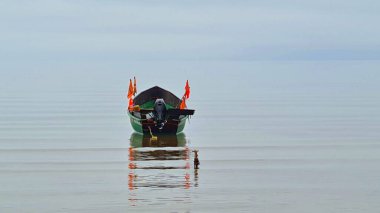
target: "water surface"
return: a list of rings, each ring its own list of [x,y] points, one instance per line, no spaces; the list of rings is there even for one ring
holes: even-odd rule
[[[65,65],[57,71],[51,70],[48,64],[32,71],[18,70],[4,74],[0,82],[0,212],[123,212],[129,211],[200,212],[377,212],[380,207],[380,168],[380,107],[378,61],[324,62],[154,62],[124,63],[125,70],[102,64],[88,65],[86,70],[75,69],[75,65]],[[184,134],[154,142],[133,132],[125,112],[127,104],[125,97],[129,78],[137,75],[139,91],[158,84],[180,96],[183,92],[185,80],[189,78],[192,91],[188,106],[196,109],[196,113],[187,125]],[[193,149],[198,149],[201,163],[199,170],[193,169]]]

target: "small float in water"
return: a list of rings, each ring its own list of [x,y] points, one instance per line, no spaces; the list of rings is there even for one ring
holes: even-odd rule
[[[176,96],[172,93],[164,89],[157,86],[151,88],[140,93],[134,97],[137,92],[136,85],[136,79],[134,79],[134,85],[130,79],[130,83],[128,95],[129,102],[128,113],[132,127],[137,132],[144,134],[149,134],[154,138],[153,134],[177,134],[183,131],[187,119],[194,114],[195,110],[187,109],[186,101],[190,96],[190,87],[188,81],[186,82],[185,93],[181,99]]]

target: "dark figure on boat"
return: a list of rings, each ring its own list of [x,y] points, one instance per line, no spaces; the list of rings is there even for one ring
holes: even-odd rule
[[[166,113],[167,111],[164,99],[156,99],[154,106],[153,115],[154,115],[153,117],[156,123],[157,128],[160,130],[163,128],[166,122]]]

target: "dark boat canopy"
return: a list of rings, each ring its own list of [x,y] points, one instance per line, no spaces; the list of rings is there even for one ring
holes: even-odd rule
[[[144,91],[137,95],[134,99],[134,104],[139,105],[141,105],[149,101],[154,100],[158,98],[160,98],[164,99],[165,103],[166,103],[174,107],[178,106],[180,104],[181,100],[182,99],[180,99],[172,93],[168,91],[157,86],[156,86]]]

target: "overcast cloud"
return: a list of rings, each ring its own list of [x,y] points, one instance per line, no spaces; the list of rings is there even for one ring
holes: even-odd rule
[[[29,1],[1,0],[0,5],[0,56],[2,61],[39,60],[49,61],[54,60],[202,60],[325,60],[380,59],[380,1],[370,0],[355,1],[351,0],[307,0],[228,1],[224,0],[166,1],[71,0],[63,1],[41,0]]]

